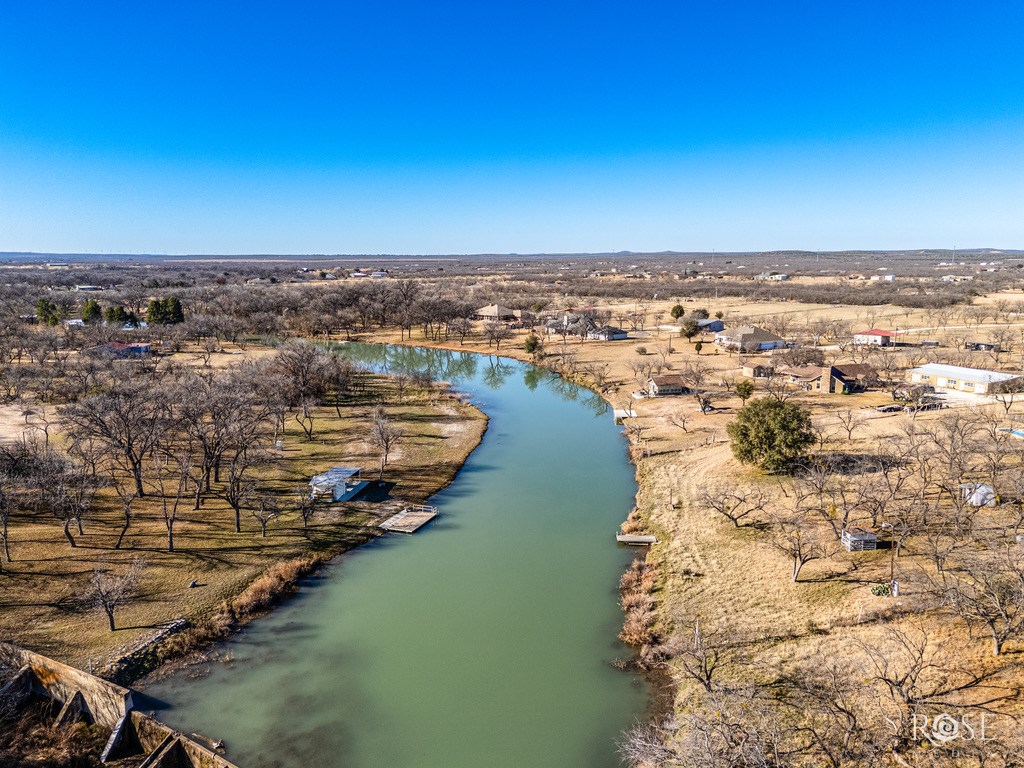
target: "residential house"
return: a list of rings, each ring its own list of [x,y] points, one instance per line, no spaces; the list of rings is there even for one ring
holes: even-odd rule
[[[757,352],[783,348],[787,345],[784,339],[766,330],[753,326],[748,325],[718,332],[715,336],[715,345],[725,349],[746,352]]]
[[[604,326],[604,327],[587,332],[587,338],[590,339],[603,341],[624,340],[629,338],[627,331],[613,326]]]
[[[811,366],[788,369],[781,373],[787,377],[787,381],[807,391],[819,392],[827,394],[849,394],[866,389],[868,385],[877,375],[872,366],[861,364],[845,364],[828,366]]]
[[[678,374],[666,374],[652,377],[648,383],[648,394],[653,397],[658,397],[688,394],[690,390],[682,376]]]
[[[515,311],[509,308],[497,304],[493,304],[481,308],[476,311],[475,315],[477,319],[495,322],[512,322],[517,319]]]
[[[875,328],[866,330],[855,332],[853,340],[855,344],[862,345],[871,345],[883,347],[894,345],[898,332]]]
[[[956,391],[980,394],[995,394],[1022,382],[1022,375],[1018,373],[1010,373],[934,363],[929,363],[913,369],[910,373],[911,382],[915,384],[925,384],[934,387],[938,391]]]

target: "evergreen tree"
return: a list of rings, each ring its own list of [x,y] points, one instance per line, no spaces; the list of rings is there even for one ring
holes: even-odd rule
[[[783,402],[773,398],[758,398],[746,403],[738,413],[735,421],[727,425],[733,453],[740,462],[757,465],[767,472],[781,472],[790,469],[794,463],[815,441],[811,425],[810,411],[792,402]]]
[[[159,325],[164,323],[164,311],[162,302],[157,299],[151,299],[147,307],[146,318],[147,322],[151,325]]]
[[[96,324],[102,321],[103,317],[103,312],[98,302],[94,299],[88,299],[83,306],[81,313],[81,319],[88,324]]]
[[[171,325],[184,322],[185,318],[183,309],[180,300],[176,297],[172,296],[164,299],[164,303],[165,323]]]

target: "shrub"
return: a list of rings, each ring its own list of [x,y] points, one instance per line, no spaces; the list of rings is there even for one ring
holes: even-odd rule
[[[870,590],[872,595],[879,596],[891,596],[891,585],[884,583],[880,583],[872,586]]]

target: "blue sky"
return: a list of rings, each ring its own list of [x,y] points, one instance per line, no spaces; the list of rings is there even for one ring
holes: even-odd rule
[[[904,2],[449,2],[271,3],[252,0],[242,3],[8,2],[0,15],[0,250],[207,253],[436,253],[643,250],[723,250],[1024,246],[1024,57],[1019,55],[1024,3]]]

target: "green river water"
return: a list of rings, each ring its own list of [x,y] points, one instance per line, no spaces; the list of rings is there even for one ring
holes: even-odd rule
[[[283,766],[330,768],[595,768],[619,766],[614,741],[646,709],[648,691],[641,677],[613,669],[609,663],[630,653],[615,639],[623,618],[617,606],[617,583],[632,554],[614,543],[613,533],[632,505],[636,487],[623,440],[602,400],[534,366],[477,355],[355,344],[338,346],[339,352],[383,371],[428,369],[471,397],[491,418],[488,434],[450,487],[433,498],[441,516],[413,536],[388,535],[342,557],[304,585],[299,595],[219,648],[229,659],[171,677],[146,689],[159,718],[175,726],[225,740],[229,758],[244,768]]]

